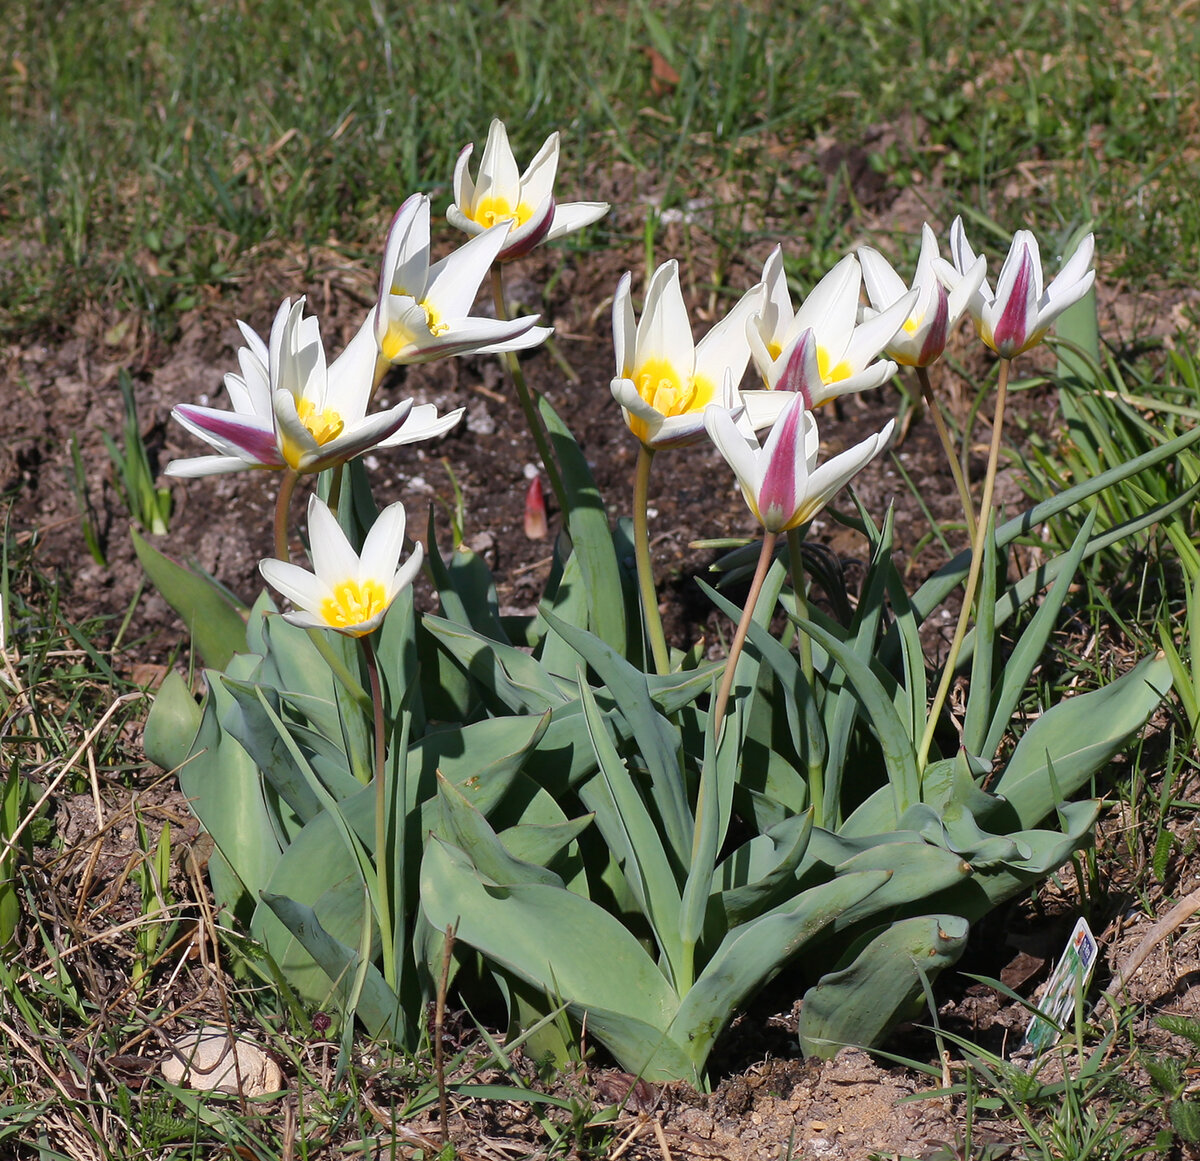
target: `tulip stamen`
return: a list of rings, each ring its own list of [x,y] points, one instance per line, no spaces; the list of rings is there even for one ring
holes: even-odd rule
[[[419,303],[424,313],[430,334],[434,337],[439,337],[450,330],[450,324],[442,320],[440,313],[427,299]]]
[[[361,582],[352,578],[332,587],[332,596],[323,601],[320,607],[320,614],[330,627],[345,630],[350,626],[361,625],[369,622],[387,606],[385,586],[377,580],[371,579]]]
[[[343,431],[345,424],[339,413],[329,408],[318,410],[316,405],[311,399],[303,398],[297,404],[298,417],[318,445],[323,445],[337,438]]]

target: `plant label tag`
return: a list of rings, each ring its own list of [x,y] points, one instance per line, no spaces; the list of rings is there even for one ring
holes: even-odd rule
[[[1080,918],[1074,928],[1067,946],[1062,954],[1025,1036],[1025,1042],[1039,1054],[1059,1041],[1059,1030],[1074,1010],[1077,996],[1085,994],[1098,954],[1098,944],[1085,919]]]

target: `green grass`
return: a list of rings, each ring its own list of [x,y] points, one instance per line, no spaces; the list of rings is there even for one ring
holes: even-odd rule
[[[597,6],[581,28],[578,7],[563,0],[400,7],[329,0],[267,0],[257,4],[115,0],[49,6],[24,0],[6,14],[5,148],[0,158],[0,269],[4,330],[62,322],[82,299],[109,299],[168,326],[205,293],[249,277],[261,247],[332,243],[352,257],[375,256],[383,220],[410,191],[421,187],[444,199],[457,150],[484,137],[491,116],[507,119],[519,157],[528,158],[547,133],[562,129],[570,188],[586,198],[588,182],[619,161],[631,165],[662,208],[711,199],[701,216],[728,250],[759,228],[727,208],[735,202],[781,224],[799,277],[811,283],[859,235],[862,217],[845,168],[819,154],[827,141],[863,151],[887,191],[916,188],[936,221],[959,209],[994,224],[992,242],[1023,224],[1052,236],[1090,220],[1101,230],[1101,259],[1123,276],[1179,281],[1194,273],[1200,224],[1189,173],[1200,134],[1195,65],[1200,24],[1172,22],[1152,3],[1116,15],[1098,3],[1031,3],[1018,15],[978,0],[917,6],[896,3]],[[679,80],[652,78],[656,55]]]

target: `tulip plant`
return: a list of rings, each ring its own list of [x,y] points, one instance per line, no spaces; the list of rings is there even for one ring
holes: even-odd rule
[[[1193,432],[1005,521],[992,507],[1009,367],[1092,283],[1090,235],[1045,290],[1033,235],[1019,231],[994,291],[956,220],[946,263],[928,226],[911,289],[873,249],[843,259],[794,310],[777,248],[757,285],[696,342],[673,260],[649,274],[639,320],[631,274],[615,288],[613,396],[640,451],[632,491],[632,539],[609,518],[580,447],[559,415],[525,386],[515,354],[546,337],[534,317],[507,320],[501,270],[531,247],[596,220],[606,206],[555,203],[556,135],[520,177],[502,124],[493,123],[475,180],[460,155],[449,221],[472,236],[441,262],[429,263],[429,198],[412,195],[387,234],[378,299],[345,352],[328,363],[316,320],[285,300],[266,342],[246,326],[238,371],[225,376],[232,411],[179,404],[175,416],[216,454],[170,465],[179,476],[253,468],[279,474],[274,556],[260,570],[285,605],[262,593],[248,610],[139,541],[144,566],[194,630],[209,667],[201,705],[177,676],[164,684],[146,728],[146,753],[172,769],[215,847],[209,875],[226,919],[257,940],[264,977],[410,1048],[447,956],[463,996],[498,995],[541,1050],[565,1053],[584,1028],[629,1072],[701,1084],[715,1038],[755,991],[785,968],[801,998],[800,1042],[809,1055],[877,1041],[919,1005],[928,981],[961,955],[972,922],[1051,872],[1089,842],[1099,804],[1076,796],[1146,722],[1172,683],[1168,661],[1149,656],[1106,687],[1043,707],[1022,730],[1030,683],[1082,560],[1194,498],[1196,488],[1118,528],[1095,534],[1092,505],[1106,488],[1197,441]],[[373,392],[385,366],[468,352],[504,353],[563,512],[552,574],[535,617],[501,617],[489,568],[465,546],[442,552],[431,520],[423,549],[406,540],[403,507],[376,508],[361,454],[443,434],[456,419],[403,403],[372,411]],[[966,311],[1000,361],[991,452],[979,499],[956,477],[972,542],[912,592],[894,563],[891,512],[836,516],[862,533],[871,562],[853,610],[834,577],[816,570],[838,616],[808,601],[815,555],[804,540],[814,516],[893,439],[893,424],[839,455],[823,455],[815,407],[841,393],[876,389],[906,365],[936,407],[927,372]],[[743,606],[704,586],[736,630],[722,662],[671,647],[658,616],[649,530],[652,461],[708,441],[728,463],[761,537],[718,563],[725,580],[754,575]],[[1013,581],[1009,549],[1041,522],[1074,510],[1081,523],[1072,548]],[[949,655],[938,665],[924,653],[920,627],[950,600],[962,609]],[[292,489],[303,474],[318,477],[306,520],[310,571],[293,562]],[[470,315],[476,290],[491,268],[497,318]],[[410,581],[423,568],[436,594],[436,612],[419,608]],[[956,681],[962,698],[953,717],[945,708]],[[951,464],[961,455],[941,423]]]

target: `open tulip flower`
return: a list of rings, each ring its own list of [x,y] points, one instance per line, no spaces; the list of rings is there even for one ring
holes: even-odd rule
[[[889,358],[902,365],[916,367],[927,367],[941,357],[951,330],[964,313],[971,298],[980,289],[986,273],[986,262],[982,257],[975,259],[950,291],[938,277],[934,266],[939,254],[937,237],[927,223],[922,226],[922,240],[912,285],[918,296],[901,328],[883,350]],[[857,253],[870,306],[862,309],[864,319],[871,318],[892,306],[906,295],[910,290],[884,257],[872,247],[860,247]]]
[[[762,426],[778,415],[778,405],[760,413],[756,402],[744,397],[737,387],[751,355],[745,332],[749,318],[761,305],[761,286],[754,286],[699,343],[694,343],[680,284],[678,263],[672,259],[656,269],[647,288],[641,320],[635,323],[630,274],[622,276],[613,301],[613,329],[617,373],[610,385],[614,397],[620,404],[632,433],[649,449],[684,446],[704,438],[704,407],[715,402],[739,414],[751,405],[753,425]]]
[[[1094,236],[1089,232],[1053,280],[1043,290],[1043,274],[1038,243],[1031,231],[1019,230],[1015,234],[999,276],[994,295],[986,278],[969,296],[967,305],[983,342],[1002,358],[1010,359],[1039,343],[1058,316],[1084,296],[1093,284],[1095,273],[1091,266],[1094,254]],[[953,265],[939,258],[935,264],[938,274],[953,292],[968,276],[977,259],[966,237],[961,217],[956,217],[950,229],[950,247]]]
[[[395,503],[382,510],[366,536],[361,556],[355,552],[328,506],[313,494],[308,504],[308,525],[313,573],[290,563],[271,558],[260,561],[261,575],[296,607],[284,617],[300,627],[330,629],[359,638],[373,631],[381,622],[392,601],[414,579],[423,559],[423,547],[418,543],[403,565],[398,564],[404,542],[406,518],[403,504]]]
[[[814,519],[828,501],[885,447],[894,424],[891,420],[882,431],[817,467],[819,440],[816,422],[800,393],[793,394],[761,447],[755,434],[745,432],[727,410],[713,404],[705,408],[704,423],[709,435],[734,472],[751,512],[768,533],[783,533]]]
[[[478,234],[500,223],[508,222],[512,227],[497,257],[502,263],[527,253],[541,242],[553,240],[596,222],[610,210],[608,203],[584,202],[557,204],[552,193],[559,159],[559,133],[550,135],[523,174],[519,174],[504,124],[495,118],[491,123],[478,173],[474,180],[467,169],[474,145],[467,145],[459,155],[454,174],[455,201],[447,211],[448,223],[470,234]]]
[[[210,445],[218,454],[170,462],[165,474],[178,477],[192,477],[253,468],[311,473],[341,464],[386,441],[397,443],[438,434],[445,424],[423,408],[419,421],[411,428],[406,424],[413,406],[411,398],[376,414],[366,415],[372,387],[369,371],[364,376],[352,357],[345,356],[328,367],[316,317],[303,315],[304,298],[283,301],[275,317],[267,344],[247,325],[238,323],[247,344],[238,354],[240,373],[228,373],[224,380],[234,411],[179,404],[171,413],[183,426]]]
[[[378,304],[353,342],[387,364],[414,364],[468,352],[489,353],[522,350],[542,343],[552,329],[536,326],[537,314],[508,321],[469,315],[482,281],[504,245],[511,224],[506,221],[484,231],[438,262],[430,263],[430,209],[428,196],[415,193],[400,207],[389,228],[381,273]],[[372,349],[368,335],[372,330],[377,351]]]
[[[896,373],[896,363],[877,358],[902,328],[919,295],[913,290],[871,318],[859,323],[859,295],[863,276],[857,258],[848,255],[823,277],[797,311],[793,314],[783,266],[781,248],[774,248],[762,270],[765,289],[763,309],[749,321],[748,338],[754,363],[769,390],[797,390],[786,374],[796,345],[807,330],[816,338],[818,382],[805,384],[807,407],[812,408],[835,397],[880,386]]]

